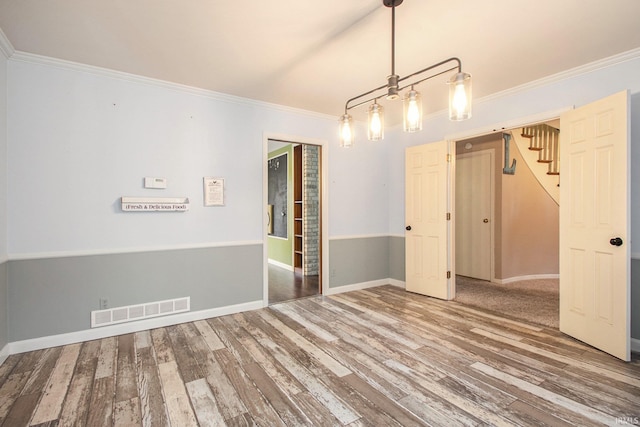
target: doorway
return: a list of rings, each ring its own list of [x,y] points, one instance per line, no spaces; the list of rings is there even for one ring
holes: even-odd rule
[[[322,169],[321,165],[322,149],[320,145],[292,142],[275,139],[267,139],[267,178],[266,182],[267,204],[267,270],[266,275],[267,303],[272,304],[320,294],[322,290],[321,270],[322,272],[321,229],[322,220],[321,195]]]
[[[554,140],[560,142],[552,149],[538,148],[542,153],[558,152],[557,162],[563,164],[563,170],[551,168],[546,175],[563,175],[557,202],[558,212],[546,227],[539,228],[533,221],[549,214],[534,197],[530,197],[515,180],[502,180],[502,201],[508,201],[510,208],[518,198],[521,202],[522,215],[514,215],[502,206],[501,234],[510,237],[496,240],[495,248],[500,250],[500,271],[496,265],[496,274],[503,283],[514,278],[506,268],[529,266],[532,259],[539,260],[547,257],[547,264],[558,265],[556,277],[563,276],[559,286],[559,331],[626,361],[630,361],[630,314],[629,199],[629,168],[630,126],[629,91],[625,90],[574,109],[562,112],[556,134],[563,127],[563,137]],[[408,166],[405,170],[406,265],[405,276],[407,290],[442,299],[455,299],[455,263],[451,260],[455,251],[451,219],[455,217],[455,186],[451,172],[455,171],[455,162],[451,162],[453,151],[449,142],[442,141],[408,148],[404,157]],[[413,232],[412,221],[417,199],[413,197],[411,183],[430,184],[413,173],[413,167],[422,171],[424,160],[419,154],[429,145],[439,147],[450,146],[447,155],[433,161],[434,169],[445,167],[449,171],[444,179],[430,179],[438,185],[424,186],[424,193],[447,193],[446,202],[436,207],[441,215],[433,221],[446,225],[447,248],[445,257],[432,257],[422,248],[429,246],[412,243],[425,239]],[[415,266],[425,265],[425,258],[435,267],[431,270],[437,273],[434,289],[410,289],[423,274]],[[516,159],[509,156],[509,135],[502,131],[504,142],[504,175],[528,177],[516,171]],[[540,250],[533,242],[542,238],[544,231],[554,239],[542,239],[552,243],[553,251]],[[430,237],[433,249],[442,238],[441,233]],[[505,226],[509,220],[524,221],[522,227]],[[537,250],[536,256],[525,256],[533,247]],[[514,242],[519,244],[520,253],[511,247]],[[523,148],[519,152],[528,152],[529,148]],[[551,191],[545,190],[552,200]],[[523,138],[530,133],[523,131]],[[505,196],[505,189],[512,191]]]
[[[511,136],[506,138],[499,132],[456,142],[455,241],[456,301],[534,322],[558,329],[559,306],[558,289],[559,265],[559,206],[538,181],[532,169],[538,167],[546,170],[547,164],[524,158],[530,154],[537,158],[537,153],[522,145],[529,142],[522,137],[522,127],[504,131]],[[491,237],[489,250],[483,232]],[[507,149],[509,143],[509,159],[502,160]],[[492,152],[495,160],[488,169],[491,157]]]

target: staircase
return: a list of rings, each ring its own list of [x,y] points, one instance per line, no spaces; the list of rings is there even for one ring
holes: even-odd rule
[[[534,151],[538,151],[538,163],[548,164],[547,175],[559,175],[559,130],[546,124],[541,124],[533,126],[523,127],[521,136],[530,139],[528,150]]]
[[[560,129],[546,124],[540,124],[523,127],[520,136],[513,132],[512,134],[522,156],[540,183],[550,196],[559,204],[560,167],[559,148],[559,137]]]

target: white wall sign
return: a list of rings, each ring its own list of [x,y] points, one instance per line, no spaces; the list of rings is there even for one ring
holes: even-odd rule
[[[221,178],[205,177],[203,183],[204,181],[204,206],[224,206],[224,179]]]
[[[183,212],[189,210],[189,199],[185,197],[179,198],[158,198],[136,197],[121,197],[121,206],[123,211],[128,212],[163,212],[178,211]]]

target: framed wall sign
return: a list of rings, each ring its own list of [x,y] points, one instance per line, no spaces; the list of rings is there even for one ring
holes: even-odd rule
[[[203,183],[204,197],[204,206],[224,206],[224,178],[204,177]]]

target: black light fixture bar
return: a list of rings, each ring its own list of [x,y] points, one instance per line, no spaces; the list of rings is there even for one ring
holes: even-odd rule
[[[425,81],[455,70],[461,72],[462,67],[460,59],[456,57],[453,57],[428,67],[397,80],[398,83],[419,75],[444,65],[450,62],[457,62],[456,66],[448,68],[442,71],[438,72],[416,81],[410,83],[397,89],[398,91],[402,91],[408,87],[419,84]],[[356,96],[348,100],[345,104],[345,114],[349,110],[386,96],[386,94],[383,94],[363,100],[353,105],[348,105],[352,102],[381,90],[388,89],[388,84],[381,86]]]

